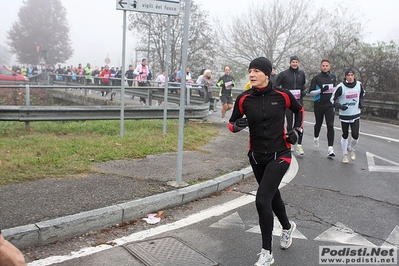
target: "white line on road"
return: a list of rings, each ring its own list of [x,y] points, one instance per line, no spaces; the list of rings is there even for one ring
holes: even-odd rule
[[[224,213],[237,208],[253,202],[255,198],[251,195],[245,195],[236,199],[210,208],[189,216],[178,221],[135,233],[128,236],[117,239],[112,241],[119,246],[132,242],[143,240],[169,231],[174,230],[194,224],[214,216],[218,216]],[[27,264],[33,266],[43,266],[63,262],[69,260],[87,256],[113,248],[109,245],[100,245],[95,247],[88,247],[76,252],[71,252],[71,254],[63,256],[56,256],[50,257]]]
[[[377,138],[384,140],[391,141],[391,142],[395,142],[399,143],[399,139],[396,139],[388,137],[381,136],[367,133],[361,132],[360,131],[360,135],[361,135]],[[314,122],[305,121],[305,123],[310,124],[314,124]],[[335,130],[340,130],[342,129],[338,127],[334,127]],[[325,127],[325,125],[322,126]]]

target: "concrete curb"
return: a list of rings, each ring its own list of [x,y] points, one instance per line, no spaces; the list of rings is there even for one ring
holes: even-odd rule
[[[146,214],[155,212],[160,210],[177,206],[187,203],[200,198],[206,197],[216,192],[221,191],[236,183],[244,180],[253,175],[251,166],[238,171],[232,172],[205,182],[167,192],[128,202],[62,217],[33,224],[2,230],[2,233],[5,238],[17,247],[21,249],[37,245],[44,245],[58,241],[68,239],[85,233],[92,230],[97,230],[125,222],[135,220],[146,216]]]

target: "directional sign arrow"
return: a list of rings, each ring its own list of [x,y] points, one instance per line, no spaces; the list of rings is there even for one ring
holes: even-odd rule
[[[124,4],[127,4],[127,2],[123,2],[123,0],[121,0],[118,2],[121,7],[122,8],[126,8],[122,5]]]

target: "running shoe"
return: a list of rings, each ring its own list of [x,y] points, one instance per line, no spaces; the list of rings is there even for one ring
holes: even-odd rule
[[[343,156],[343,160],[342,161],[344,164],[348,164],[349,163],[348,154],[344,154]]]
[[[287,249],[291,246],[292,242],[292,237],[293,233],[296,229],[296,225],[295,222],[291,221],[290,220],[291,228],[287,230],[284,230],[283,228],[280,241],[280,245],[281,249]]]
[[[255,266],[269,266],[273,264],[274,263],[274,259],[272,254],[270,253],[271,252],[262,248],[260,253],[257,255],[259,255],[259,259],[258,260],[255,264]]]
[[[351,160],[354,161],[356,158],[355,150],[353,148],[352,150],[348,150],[350,155]]]
[[[297,145],[296,149],[297,147],[296,151],[298,155],[304,155],[304,151],[303,150],[302,145]]]
[[[334,148],[331,146],[328,147],[328,152],[327,156],[330,157],[335,157]]]
[[[316,148],[320,147],[319,146],[319,137],[315,138],[317,137],[314,137],[313,146]]]

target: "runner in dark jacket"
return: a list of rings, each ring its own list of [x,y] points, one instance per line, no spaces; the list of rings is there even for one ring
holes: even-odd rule
[[[306,81],[305,73],[299,69],[299,58],[296,56],[290,56],[290,67],[286,70],[279,73],[275,81],[274,86],[279,87],[290,90],[296,99],[303,105],[303,98],[306,94],[306,89],[305,85]],[[293,114],[290,109],[286,111],[287,126],[287,130],[291,130],[293,127]],[[304,155],[302,144],[302,138],[301,136],[297,143],[296,151],[298,155]]]
[[[272,254],[273,211],[282,225],[283,230],[279,246],[284,249],[289,248],[292,242],[292,234],[295,230],[296,226],[293,221],[289,221],[285,210],[285,206],[280,194],[278,187],[291,162],[290,145],[296,143],[302,133],[304,113],[303,107],[287,89],[274,88],[269,81],[272,68],[271,62],[263,57],[253,59],[249,66],[249,75],[252,88],[243,92],[237,97],[232,114],[229,120],[228,127],[232,132],[237,132],[248,126],[250,139],[248,156],[255,177],[259,185],[256,197],[256,206],[259,216],[259,222],[262,235],[262,247],[259,260],[255,265],[271,265],[274,260]],[[284,125],[286,109],[290,109],[295,115],[294,129],[287,131]]]
[[[312,78],[311,83],[309,90],[310,95],[314,97],[314,113],[315,117],[314,134],[314,139],[313,143],[315,148],[319,147],[319,136],[322,124],[325,116],[327,130],[327,134],[328,146],[327,157],[335,157],[335,153],[333,148],[334,140],[334,115],[334,107],[330,100],[335,87],[336,79],[334,75],[330,73],[330,63],[327,59],[323,59],[320,66],[321,68],[321,72]]]

